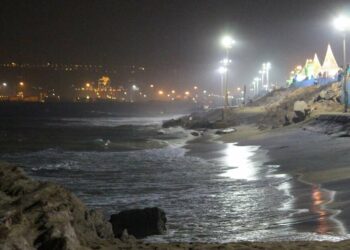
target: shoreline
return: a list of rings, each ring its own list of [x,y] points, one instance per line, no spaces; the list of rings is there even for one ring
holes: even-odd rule
[[[319,167],[315,166],[309,166],[310,162],[310,157],[307,152],[299,156],[299,158],[292,158],[296,155],[306,146],[311,143],[307,140],[321,137],[320,141],[326,144],[330,142],[334,144],[337,139],[328,135],[320,134],[310,131],[305,132],[305,128],[310,121],[304,123],[276,129],[264,131],[260,131],[256,126],[248,125],[238,126],[236,133],[221,136],[219,139],[227,143],[236,142],[241,146],[254,145],[258,145],[267,150],[272,164],[281,165],[278,171],[296,176],[298,181],[312,187],[316,185],[319,189],[333,197],[329,200],[322,203],[320,206],[333,213],[328,218],[338,224],[340,230],[343,234],[347,235],[347,229],[350,223],[349,219],[350,215],[346,213],[346,207],[347,199],[338,196],[343,190],[331,188],[336,186],[336,183],[348,179],[349,175],[343,175],[342,170],[345,167],[340,167],[342,164],[339,158],[330,157],[335,164],[330,170],[323,166]],[[315,144],[315,150],[322,159],[329,157],[322,148],[318,148],[319,145]],[[311,133],[305,137],[301,135],[297,144],[295,140],[290,142],[290,139],[294,137],[300,132]],[[287,149],[295,147],[293,156],[283,157],[290,153]],[[298,168],[294,169],[292,162],[297,162]],[[346,149],[346,145],[337,146],[343,150]],[[240,132],[241,130],[245,136],[235,134]],[[317,161],[317,159],[311,159],[312,160]]]
[[[300,173],[295,173],[283,170],[279,163],[276,162],[277,167],[272,174],[268,174],[268,178],[279,178],[278,175],[286,175],[292,178],[288,182],[292,187],[288,190],[277,188],[283,191],[286,196],[289,196],[294,200],[290,202],[296,205],[289,208],[288,204],[282,204],[282,210],[285,208],[290,211],[290,221],[285,224],[295,229],[295,239],[298,240],[303,237],[298,233],[315,233],[315,236],[307,236],[312,240],[320,241],[325,240],[339,241],[347,239],[346,230],[342,222],[337,217],[341,213],[341,209],[334,209],[330,207],[335,200],[336,191],[325,188],[315,182],[310,182]],[[248,134],[250,138],[262,140],[267,136],[274,132],[278,131],[261,131],[252,126],[241,126],[237,127],[238,131],[230,134],[222,135],[216,135],[213,130],[208,131],[205,136],[199,137],[195,140],[189,141],[185,148],[189,150],[188,154],[200,157],[204,159],[209,158],[219,163],[227,156],[224,152],[228,144],[234,143],[240,146],[259,146],[259,144],[249,143],[243,140]],[[202,143],[207,144],[211,144],[210,148],[214,150],[209,156],[201,155],[201,150],[196,147]],[[262,161],[261,170],[255,169],[258,171],[266,171],[267,168],[271,169],[269,162],[272,160],[270,156],[270,148],[267,152],[268,159],[265,160],[261,159],[257,161]],[[304,196],[302,201],[301,201],[296,189],[302,189],[311,194],[307,201]],[[329,221],[321,224],[319,228],[314,228],[316,218]],[[313,201],[314,194],[310,193],[313,188],[318,196],[322,197],[323,201]],[[228,174],[229,170],[219,175],[220,176],[227,177],[233,180],[238,178],[233,178]],[[301,215],[309,217],[306,222],[299,222]],[[264,174],[260,177],[260,173],[255,180],[263,178]],[[233,167],[233,174],[237,168]],[[331,226],[329,229],[324,225]],[[285,129],[281,130],[285,134]],[[267,242],[272,240],[267,238]],[[242,166],[237,169],[243,169]],[[205,150],[204,154],[208,154]],[[329,232],[325,232],[326,228]],[[312,204],[314,202],[319,204]],[[284,237],[282,234],[282,241]]]

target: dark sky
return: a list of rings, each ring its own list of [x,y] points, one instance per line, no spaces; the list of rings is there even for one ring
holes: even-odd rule
[[[338,13],[346,11],[346,1],[328,0],[174,0],[66,0],[2,0],[0,6],[0,62],[16,61],[33,63],[50,61],[64,63],[127,65],[142,65],[155,72],[155,80],[181,85],[195,83],[206,87],[216,85],[220,77],[214,72],[224,54],[219,45],[219,37],[226,32],[232,34],[237,42],[232,51],[233,62],[230,83],[237,85],[250,83],[263,61],[271,61],[272,65],[271,78],[275,81],[284,82],[287,74],[295,64],[303,64],[306,58],[311,58],[316,51],[322,61],[327,45],[330,42],[337,58],[341,63],[341,35],[334,30],[331,21]],[[168,74],[169,70],[176,71],[178,75]]]

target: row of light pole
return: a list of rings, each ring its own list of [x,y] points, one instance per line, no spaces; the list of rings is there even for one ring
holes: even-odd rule
[[[265,62],[262,64],[262,68],[257,72],[259,73],[260,77],[255,77],[252,83],[253,84],[254,94],[254,95],[258,95],[260,93],[261,89],[265,88],[265,90],[267,93],[270,89],[270,79],[269,79],[271,67],[271,63],[269,62]]]

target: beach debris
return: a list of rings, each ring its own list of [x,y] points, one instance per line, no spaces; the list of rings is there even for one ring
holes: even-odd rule
[[[167,133],[165,131],[161,129],[162,130],[158,130],[157,132],[157,135],[164,135]]]
[[[237,130],[234,128],[228,128],[224,129],[218,130],[215,132],[215,134],[220,135],[225,134],[229,134],[234,132]]]
[[[126,229],[128,233],[134,236],[138,239],[146,237],[152,235],[158,235],[166,233],[166,224],[167,220],[165,212],[161,209],[156,207],[139,209],[124,210],[117,214],[112,214],[110,219],[115,237],[119,238],[122,237],[123,231]]]
[[[200,133],[196,131],[192,131],[191,134],[191,135],[196,136],[196,137],[200,135]]]

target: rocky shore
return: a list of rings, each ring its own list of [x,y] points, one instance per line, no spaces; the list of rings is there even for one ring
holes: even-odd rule
[[[102,213],[94,210],[90,210],[73,194],[58,185],[34,180],[28,177],[21,168],[0,163],[0,249],[8,250],[17,249],[25,250],[34,249],[75,249],[155,249],[159,250],[164,249],[172,250],[179,249],[197,250],[204,249],[300,249],[350,249],[350,241],[332,242],[241,242],[221,244],[191,243],[180,243],[158,244],[144,243],[124,233],[120,238],[115,238],[112,230],[112,226],[104,217]]]
[[[188,129],[220,129],[238,126],[244,124],[249,124],[257,126],[261,130],[268,130],[296,124],[317,116],[324,113],[335,112],[341,112],[343,108],[341,102],[341,84],[337,82],[328,85],[320,86],[312,86],[304,88],[292,89],[292,88],[276,90],[242,107],[233,107],[212,109],[202,112],[196,112],[186,116],[164,122],[163,127],[172,127],[181,126]]]

